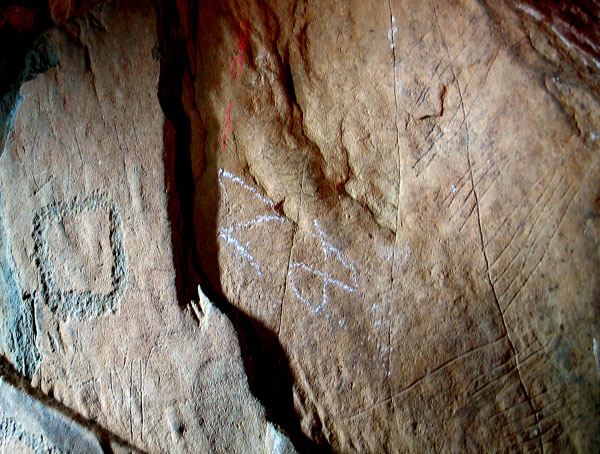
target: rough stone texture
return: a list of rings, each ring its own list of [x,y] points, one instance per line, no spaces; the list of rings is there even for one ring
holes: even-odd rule
[[[103,453],[101,446],[94,435],[66,418],[62,414],[52,410],[13,387],[0,379],[0,453],[42,453],[55,454],[71,452],[90,453]]]
[[[22,101],[19,90],[23,83],[35,77],[38,73],[43,72],[57,63],[55,56],[45,39],[38,39],[40,35],[53,25],[62,23],[71,18],[82,15],[94,6],[100,3],[100,0],[50,0],[46,2],[42,0],[12,0],[3,2],[0,6],[0,40],[3,44],[0,48],[0,155],[4,149],[6,137],[13,128],[16,114]]]
[[[187,115],[205,125],[190,142],[195,163],[197,244],[203,269],[228,301],[276,334],[289,358],[294,382],[294,409],[300,414],[303,432],[338,451],[593,451],[598,447],[597,374],[594,344],[598,334],[598,230],[597,94],[583,84],[565,85],[555,67],[539,57],[510,5],[497,5],[505,22],[480,2],[331,2],[289,4],[253,2],[199,11],[200,23],[186,40],[197,45],[188,51],[195,96]],[[250,30],[250,49],[241,47],[246,27]]]
[[[157,97],[159,66],[154,49],[157,43],[155,10],[151,2],[114,2],[47,35],[59,57],[59,65],[21,87],[22,102],[0,163],[2,203],[2,350],[21,374],[30,378],[34,387],[138,449],[150,452],[270,452],[273,445],[281,446],[281,452],[294,452],[288,441],[265,420],[263,408],[249,392],[236,333],[228,319],[201,294],[185,312],[177,304],[167,209],[162,128],[164,119]],[[34,448],[45,452],[45,445]]]
[[[1,222],[0,229],[2,351],[34,386],[133,446],[149,452],[315,451],[360,452],[595,452],[600,449],[600,366],[599,327],[600,211],[598,8],[593,1],[564,3],[460,1],[231,1],[159,0],[156,12],[149,3],[112,2],[48,34],[61,63],[20,88],[21,99],[0,163]]]

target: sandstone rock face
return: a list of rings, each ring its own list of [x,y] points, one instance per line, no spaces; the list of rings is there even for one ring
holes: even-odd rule
[[[269,445],[276,442],[294,452],[288,441],[266,422],[263,409],[249,391],[236,335],[230,321],[201,294],[185,312],[177,304],[165,186],[162,127],[164,119],[157,97],[159,63],[153,50],[157,42],[156,13],[151,2],[115,2],[50,33],[49,38],[61,64],[21,87],[22,101],[1,162],[3,280],[2,303],[2,350],[16,368],[43,392],[138,449],[151,452],[270,452]],[[6,443],[20,436],[2,431]],[[68,445],[54,447],[70,453]],[[82,447],[73,452],[90,452]],[[36,452],[46,451],[41,444]]]
[[[23,86],[0,163],[0,305],[2,353],[33,387],[90,421],[110,440],[147,452],[595,452],[600,448],[598,408],[600,371],[599,323],[600,211],[600,96],[597,33],[577,25],[598,25],[598,9],[584,3],[577,7],[541,6],[537,2],[297,1],[198,2],[194,0],[135,1],[104,4],[52,31],[45,38],[59,63]]]
[[[54,412],[47,407],[27,396],[5,382],[0,380],[0,407],[2,411],[0,415],[0,452],[7,453],[50,453],[77,452],[102,453],[101,447],[94,435],[65,418],[61,413]]]
[[[521,34],[495,21],[490,11],[478,2],[393,2],[364,6],[362,2],[322,2],[291,7],[255,5],[199,13],[204,22],[198,29],[196,104],[208,132],[197,148],[207,167],[198,164],[195,215],[200,260],[229,300],[275,332],[289,356],[295,380],[295,407],[302,417],[303,430],[342,451],[585,450],[597,445],[595,402],[597,375],[593,347],[597,329],[598,287],[597,226],[598,167],[595,125],[577,129],[563,111],[576,108],[562,83]],[[229,18],[256,18],[249,26],[252,48],[241,73],[228,74],[244,24]],[[580,118],[598,110],[596,98],[580,85]],[[506,12],[505,21],[520,19]]]

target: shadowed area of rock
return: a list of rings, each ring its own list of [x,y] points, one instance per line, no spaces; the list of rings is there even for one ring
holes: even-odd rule
[[[479,1],[247,1],[138,0],[45,3],[34,12],[32,4],[0,10],[0,31],[29,40],[1,62],[15,62],[2,76],[0,185],[0,351],[28,387],[0,388],[1,447],[12,445],[33,415],[11,415],[5,410],[32,391],[60,404],[51,411],[94,434],[104,448],[160,452],[596,452],[599,448],[600,159],[599,10],[597,2]],[[87,437],[76,432],[56,442],[45,435],[22,438],[36,449],[70,449],[68,440]]]

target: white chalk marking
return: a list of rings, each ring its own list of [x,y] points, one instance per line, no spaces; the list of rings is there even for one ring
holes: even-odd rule
[[[232,233],[237,230],[253,226],[258,225],[265,222],[286,222],[286,219],[280,216],[276,215],[261,215],[256,217],[249,221],[239,223],[232,226],[226,227],[221,228],[222,231],[228,233]]]
[[[324,270],[315,269],[301,262],[296,262],[291,264],[288,274],[292,288],[297,298],[302,302],[307,305],[312,313],[318,313],[327,305],[329,298],[328,290],[331,285],[338,287],[350,293],[355,293],[357,290],[358,280],[356,276],[356,268],[351,264],[347,263],[340,251],[327,240],[317,220],[314,220],[313,224],[319,235],[312,234],[312,236],[319,239],[324,260]],[[323,283],[321,290],[321,302],[315,307],[314,303],[310,301],[302,295],[293,278],[293,271],[301,269],[322,279]],[[329,271],[330,254],[333,254],[342,265],[342,266],[351,271],[352,285],[343,282],[332,277]]]
[[[242,257],[246,258],[249,262],[256,270],[259,275],[262,275],[262,270],[259,264],[255,260],[254,256],[249,253],[247,248],[240,244],[238,240],[230,235],[226,233],[220,232],[218,237],[224,240],[228,243],[234,246],[234,247]]]
[[[596,338],[593,338],[593,350],[595,358],[596,363],[596,367],[598,375],[600,376],[600,349]]]
[[[533,8],[517,1],[516,5],[515,5],[517,9],[518,9],[534,18],[534,19],[538,21],[542,21],[543,17],[540,12]]]
[[[320,270],[316,270],[308,266],[303,263],[294,263],[290,265],[293,268],[301,268],[310,273],[318,276],[322,278],[324,282],[322,294],[325,301],[327,300],[326,288],[328,284],[332,284],[337,286],[347,291],[352,293],[356,291],[356,288],[349,286],[342,282],[338,280],[331,278],[329,274]]]
[[[388,30],[388,36],[387,34],[388,39],[390,42],[390,48],[394,50],[395,44],[395,35],[399,29],[394,25]],[[392,16],[392,24],[396,24],[395,23],[396,21],[394,16]]]
[[[249,263],[256,271],[258,275],[262,275],[262,268],[255,258],[249,251],[250,244],[246,243],[245,247],[234,235],[237,231],[269,222],[288,222],[286,219],[276,213],[274,202],[261,195],[256,188],[248,185],[240,178],[232,173],[221,168],[218,172],[218,182],[223,190],[224,197],[228,202],[229,198],[224,181],[226,179],[241,186],[248,191],[261,202],[267,205],[274,214],[264,215],[259,215],[248,221],[238,223],[228,226],[220,227],[218,231],[218,238],[220,238],[232,246],[242,257],[246,259]]]
[[[243,180],[232,173],[221,168],[218,172],[218,181],[220,186],[226,191],[226,189],[223,183],[223,177],[229,179],[243,187],[250,192],[257,198],[262,202],[266,204],[270,207],[274,209],[275,205],[273,201],[261,195],[257,189],[246,184]]]

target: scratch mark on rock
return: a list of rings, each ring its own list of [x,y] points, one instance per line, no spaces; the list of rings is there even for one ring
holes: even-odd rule
[[[501,337],[470,349],[444,362],[433,369],[427,372],[423,375],[415,379],[409,384],[394,393],[388,397],[354,414],[343,419],[345,420],[350,420],[369,412],[383,405],[391,402],[408,391],[414,388],[425,379],[443,370],[447,367],[463,358],[464,358],[504,339],[506,335],[502,335]]]
[[[475,184],[470,148],[470,137],[469,128],[467,120],[468,116],[465,107],[461,87],[452,63],[452,59],[444,35],[440,22],[435,0],[431,0],[433,11],[440,34],[442,45],[446,53],[450,65],[450,69],[458,91],[466,134],[466,152],[472,188],[477,211],[478,227],[482,250],[486,266],[488,280],[510,347],[512,351],[517,352],[513,342],[502,310],[494,283],[491,276],[490,263],[485,246],[479,198]],[[531,397],[522,377],[520,365],[517,356],[515,356],[517,372],[522,389],[530,405],[531,409],[535,415],[538,429],[540,424],[538,413],[534,407]],[[543,444],[540,437],[541,452],[543,452]]]
[[[315,269],[303,263],[299,262],[292,263],[288,275],[291,286],[297,298],[309,307],[311,313],[315,314],[321,311],[327,304],[329,300],[329,294],[328,290],[330,285],[336,286],[350,293],[354,293],[357,291],[358,281],[356,274],[356,268],[345,260],[341,253],[341,251],[326,240],[325,235],[316,219],[312,222],[319,236],[312,234],[320,240],[324,261],[324,270]],[[302,270],[312,275],[317,276],[322,279],[321,296],[321,302],[315,307],[314,303],[302,295],[293,278],[293,273],[298,270]],[[329,270],[330,259],[332,254],[351,274],[352,284],[348,284],[332,277]]]
[[[600,349],[596,338],[593,338],[593,350],[595,358],[597,374],[600,376]]]
[[[222,142],[222,151],[225,152],[226,150],[226,143],[228,135],[231,133],[231,109],[233,101],[234,100],[230,100],[229,104],[226,110],[226,129],[223,135]]]

